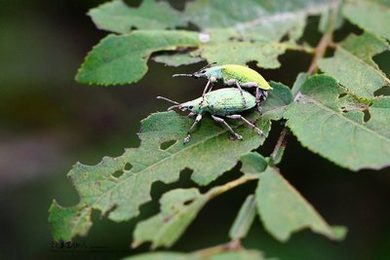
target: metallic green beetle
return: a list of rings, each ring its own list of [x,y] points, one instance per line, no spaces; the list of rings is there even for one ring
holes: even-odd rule
[[[258,135],[263,135],[263,132],[252,123],[239,114],[238,113],[254,108],[256,105],[255,97],[246,91],[242,91],[242,97],[246,100],[244,105],[242,101],[239,90],[234,88],[224,88],[206,93],[204,96],[184,103],[180,103],[164,97],[159,96],[156,98],[168,101],[175,104],[167,109],[170,110],[177,108],[183,111],[190,111],[189,116],[196,116],[195,120],[190,128],[186,137],[184,140],[184,144],[188,143],[191,138],[191,134],[206,112],[210,114],[213,119],[217,122],[224,125],[231,134],[234,139],[242,140],[242,136],[236,133],[222,117],[224,117],[236,120],[241,120],[246,124],[254,129]]]
[[[216,82],[221,81],[226,85],[231,86],[236,86],[240,91],[241,96],[243,96],[243,92],[241,87],[250,88],[256,88],[256,103],[259,111],[261,110],[260,103],[266,99],[267,95],[267,91],[273,89],[268,83],[259,73],[252,69],[248,67],[240,65],[230,64],[223,65],[219,66],[211,66],[214,64],[210,64],[196,72],[192,74],[176,74],[172,77],[185,76],[197,78],[204,78],[209,79],[204,89],[202,97],[208,92],[212,90],[212,84]],[[244,97],[242,100],[245,101]]]

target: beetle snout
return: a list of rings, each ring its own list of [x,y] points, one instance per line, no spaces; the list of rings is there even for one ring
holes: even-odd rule
[[[188,110],[188,107],[186,106],[184,106],[180,104],[176,105],[174,105],[168,108],[167,110],[170,111],[174,109],[178,109],[182,111],[184,111]]]

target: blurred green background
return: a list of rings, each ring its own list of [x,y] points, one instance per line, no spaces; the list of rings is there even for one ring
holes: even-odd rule
[[[140,121],[151,113],[164,110],[167,104],[154,98],[159,94],[183,101],[199,95],[201,82],[190,79],[172,79],[171,74],[194,71],[203,64],[173,68],[149,61],[150,71],[141,82],[128,86],[106,88],[81,85],[74,82],[73,78],[85,55],[106,33],[96,29],[85,12],[103,1],[56,0],[0,0],[0,234],[0,259],[104,258],[115,258],[146,251],[147,245],[131,252],[129,246],[135,221],[117,224],[103,219],[95,212],[93,226],[88,237],[76,240],[82,248],[60,250],[52,247],[47,211],[53,198],[57,199],[60,204],[69,206],[78,202],[78,196],[65,174],[77,160],[87,164],[96,164],[104,155],[119,156],[125,147],[135,147],[139,144],[136,134],[140,126]],[[299,146],[295,138],[291,137],[281,169],[286,178],[302,193],[331,224],[346,225],[349,229],[347,239],[340,243],[333,242],[307,231],[299,232],[286,244],[278,243],[264,231],[257,220],[244,244],[250,248],[257,248],[265,252],[266,256],[278,257],[284,259],[390,259],[390,173],[388,168],[378,172],[367,170],[356,173],[342,169]],[[211,202],[201,213],[172,250],[189,251],[226,242],[229,228],[241,203],[254,186],[250,184],[238,188]],[[279,57],[283,65],[279,70],[261,70],[264,77],[291,85],[298,72],[307,70],[311,57],[293,51]],[[192,187],[189,175],[184,172],[179,183],[174,185],[157,184],[153,186],[154,201],[142,207],[142,216],[149,216],[157,211],[158,207],[156,200],[161,193],[175,186]],[[276,123],[270,137],[261,151],[265,156],[271,152],[281,126]],[[315,44],[320,34],[315,30],[319,19],[312,18],[305,33],[307,39]],[[381,68],[390,74],[390,53],[385,53],[375,58]],[[232,171],[224,176],[219,183],[238,175],[238,166]],[[170,1],[179,8],[183,6],[183,1]],[[345,31],[339,31],[337,37],[345,37]],[[347,25],[348,30],[359,31],[351,25]],[[136,5],[141,1],[128,1]]]

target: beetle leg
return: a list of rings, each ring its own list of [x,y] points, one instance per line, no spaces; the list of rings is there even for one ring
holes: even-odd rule
[[[196,115],[196,113],[195,112],[191,112],[186,116],[191,117],[192,117]]]
[[[237,80],[233,79],[228,79],[230,80],[225,81],[225,85],[226,84],[229,86],[237,85],[236,86],[240,92],[240,94],[242,98],[243,105],[246,106],[246,101],[244,97],[244,92],[243,94],[242,89],[240,85]]]
[[[240,91],[240,95],[241,95],[243,101],[243,105],[246,106],[246,101],[243,95],[243,91],[239,83],[237,82],[239,81],[235,81],[235,84],[239,91]]]
[[[265,101],[268,95],[268,92],[263,90],[258,87],[256,87],[256,102],[258,111],[261,112],[261,108],[260,104],[264,101]]]
[[[242,121],[249,126],[255,130],[257,134],[262,135],[264,135],[263,131],[261,130],[248,120],[242,116],[238,114],[234,115],[229,115],[225,117],[236,120],[240,120]]]
[[[209,80],[206,85],[203,91],[202,95],[202,99],[200,103],[200,105],[202,105],[204,101],[205,97],[205,94],[211,91],[213,86],[212,85],[211,83],[213,82],[210,80]]]
[[[261,99],[261,95],[260,90],[257,86],[256,89],[256,101],[257,109],[260,113],[261,111],[261,105],[260,107]]]
[[[235,139],[241,140],[243,139],[241,135],[237,134],[225,120],[219,117],[212,115],[210,116],[217,122],[224,125],[227,129],[232,135]]]
[[[191,140],[191,134],[196,126],[201,120],[202,118],[202,114],[198,114],[194,122],[188,131],[187,135],[184,139],[183,143],[186,144]]]

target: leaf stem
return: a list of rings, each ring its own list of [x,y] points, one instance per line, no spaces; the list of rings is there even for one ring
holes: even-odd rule
[[[271,165],[277,165],[281,160],[283,156],[285,149],[287,145],[287,137],[290,133],[289,129],[286,127],[284,127],[280,134],[276,144],[272,153],[271,154],[271,159],[270,161]]]
[[[316,73],[318,69],[318,61],[322,58],[323,58],[327,49],[331,44],[333,41],[333,31],[327,31],[322,37],[319,43],[315,49],[314,55],[309,68],[307,72],[310,75],[312,75]]]
[[[246,174],[248,175],[244,175],[241,177],[225,184],[221,186],[215,187],[210,190],[206,193],[206,197],[207,196],[211,199],[227,191],[243,184],[249,181],[258,179],[259,177],[259,175],[251,174],[252,175]]]

